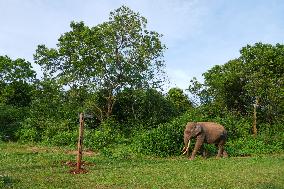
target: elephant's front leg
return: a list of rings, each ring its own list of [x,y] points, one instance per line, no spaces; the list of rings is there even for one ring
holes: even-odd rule
[[[192,153],[190,158],[188,159],[193,160],[195,158],[196,154],[200,148],[203,144],[204,140],[204,136],[200,135],[198,137],[197,135],[195,146]]]

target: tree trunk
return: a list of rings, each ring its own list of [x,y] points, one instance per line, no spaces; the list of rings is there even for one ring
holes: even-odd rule
[[[253,136],[256,137],[257,135],[257,129],[256,125],[257,121],[257,114],[256,109],[258,105],[259,101],[258,97],[257,97],[254,105],[253,118]]]
[[[106,114],[106,118],[108,118],[112,115],[112,111],[115,103],[115,99],[116,100],[112,93],[112,90],[111,92],[110,90],[109,95],[106,99],[107,99],[107,108],[106,112],[107,110]]]

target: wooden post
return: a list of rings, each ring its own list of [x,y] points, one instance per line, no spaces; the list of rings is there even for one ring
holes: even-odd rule
[[[254,105],[254,109],[253,113],[254,111],[253,116],[253,134],[255,138],[257,135],[257,129],[256,125],[257,119],[257,114],[256,109],[258,105],[259,101],[258,97],[257,97]]]
[[[80,170],[81,168],[82,152],[83,137],[84,129],[84,114],[82,113],[80,113],[80,125],[79,130],[78,145],[77,163],[77,170]]]

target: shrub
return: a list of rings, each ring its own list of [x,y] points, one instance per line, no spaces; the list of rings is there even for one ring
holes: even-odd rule
[[[252,127],[252,121],[249,119],[242,117],[238,117],[231,114],[228,114],[224,117],[216,117],[212,120],[224,126],[228,132],[228,138],[233,139],[241,138],[242,137],[246,137],[250,136]]]
[[[96,130],[88,130],[85,132],[84,143],[85,143],[87,148],[91,148],[93,149],[100,150],[105,148],[113,144],[117,144],[121,143],[125,140],[123,136],[119,131],[120,126],[119,125],[113,118],[110,118],[101,123],[100,127]]]
[[[283,141],[266,141],[265,138],[267,138],[263,135],[259,135],[259,136],[255,138],[251,136],[244,138],[240,138],[233,140],[228,141],[226,147],[227,150],[230,156],[248,156],[253,155],[268,154],[275,153],[283,151]]]
[[[93,143],[92,141],[92,148],[95,149],[101,149],[105,147],[106,147],[113,142],[114,138],[113,132],[112,134],[110,130],[96,130],[98,131],[94,131],[94,133],[91,139],[92,139]]]
[[[13,183],[15,182],[13,178],[9,176],[4,175],[0,175],[0,188],[13,188]]]
[[[183,144],[183,133],[184,127],[188,121],[188,118],[189,114],[185,114],[185,115],[172,121],[168,123],[158,125],[160,126],[158,127],[141,133],[137,133],[133,138],[133,142],[132,146],[135,152],[141,153],[147,155],[152,155],[159,156],[163,157],[173,155],[179,155],[181,151]]]
[[[70,146],[74,147],[77,143],[78,137],[78,132],[74,131],[63,131],[58,133],[49,140],[43,141],[43,143],[47,143],[48,142],[52,144],[52,145],[59,146]]]
[[[16,134],[20,142],[42,142],[43,144],[61,146],[70,146],[68,145],[74,146],[76,143],[78,133],[77,128],[75,131],[76,126],[72,125],[68,120],[56,120],[49,118],[48,118],[44,120],[39,120],[32,118],[27,118],[22,122],[21,127],[17,133]]]
[[[26,128],[22,128],[16,133],[16,137],[17,136],[19,141],[22,142],[35,142],[39,141],[39,134],[37,130],[35,129],[37,128],[31,127],[24,127]]]
[[[0,140],[16,140],[17,138],[16,134],[20,128],[21,123],[25,117],[27,113],[26,112],[27,109],[23,107],[17,107],[9,105],[1,104],[0,102]]]

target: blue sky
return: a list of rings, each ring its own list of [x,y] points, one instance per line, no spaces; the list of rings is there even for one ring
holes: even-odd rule
[[[124,4],[148,19],[148,29],[156,31],[164,35],[162,40],[168,48],[165,53],[166,71],[170,81],[169,87],[178,87],[184,89],[188,87],[190,80],[195,77],[202,81],[202,74],[217,64],[223,64],[230,60],[238,57],[241,47],[258,42],[269,43],[273,44],[278,43],[284,44],[284,0],[131,0],[81,0],[0,0],[0,55],[7,55],[13,58],[23,58],[33,63],[33,56],[38,44],[44,44],[50,47],[56,47],[57,40],[61,34],[70,30],[69,25],[71,21],[84,21],[86,25],[93,26],[108,20],[109,13]],[[35,66],[36,71],[40,68]]]

